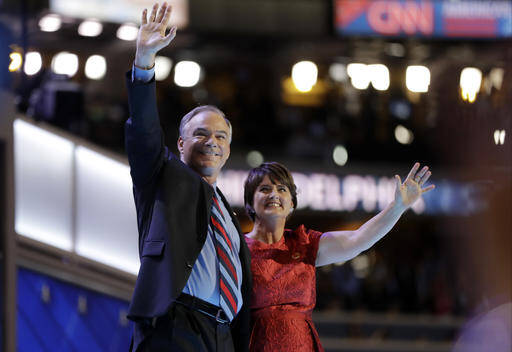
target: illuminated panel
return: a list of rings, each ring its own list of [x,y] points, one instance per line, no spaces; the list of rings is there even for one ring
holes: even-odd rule
[[[15,231],[19,234],[65,250],[70,250],[72,246],[72,173],[73,143],[63,138],[21,120],[15,120],[14,126],[15,193]]]
[[[71,17],[80,18],[94,18],[101,21],[120,23],[129,22],[140,23],[142,11],[145,7],[149,12],[155,2],[154,0],[89,0],[85,1],[81,0],[50,0],[50,11]],[[172,6],[171,24],[183,28],[187,26],[188,22],[188,0],[167,0],[166,2]]]
[[[487,38],[512,37],[512,2],[491,0],[440,1],[424,0],[334,0],[334,24],[338,33],[345,35],[412,36],[426,37]]]
[[[138,239],[136,217],[132,189],[132,185],[128,166],[79,145],[76,149],[76,187],[77,191],[76,226],[76,252],[80,255],[133,274],[137,274],[139,265],[138,252]]]

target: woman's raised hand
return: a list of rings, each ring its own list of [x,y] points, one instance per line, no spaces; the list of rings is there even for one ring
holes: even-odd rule
[[[399,175],[395,175],[396,182],[395,201],[397,204],[402,206],[406,209],[410,207],[414,202],[420,198],[422,194],[427,192],[435,188],[435,184],[422,188],[431,175],[431,173],[428,166],[424,166],[419,172],[420,165],[417,161],[410,171],[403,183]]]

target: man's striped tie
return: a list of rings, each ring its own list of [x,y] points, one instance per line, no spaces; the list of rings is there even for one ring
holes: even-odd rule
[[[238,311],[237,295],[235,293],[238,289],[238,279],[236,269],[231,258],[233,251],[233,245],[225,230],[225,218],[220,208],[218,200],[214,193],[212,210],[210,220],[210,225],[216,240],[215,243],[216,250],[219,262],[220,275],[220,305],[230,320],[232,320]]]

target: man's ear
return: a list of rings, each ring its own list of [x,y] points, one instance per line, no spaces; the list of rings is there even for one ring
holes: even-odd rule
[[[183,147],[184,141],[182,137],[180,136],[177,141],[177,147],[180,153],[180,155],[183,154]]]

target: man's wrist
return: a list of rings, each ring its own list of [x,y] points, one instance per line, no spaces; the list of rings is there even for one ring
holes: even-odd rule
[[[142,66],[136,62],[134,62],[134,66],[139,69],[144,70],[150,70],[154,68],[155,64],[154,62],[152,62],[154,63],[148,66]]]
[[[139,53],[137,53],[135,57],[134,65],[138,68],[140,69],[147,70],[152,69],[155,65],[155,56],[154,54],[148,55],[139,55]]]

